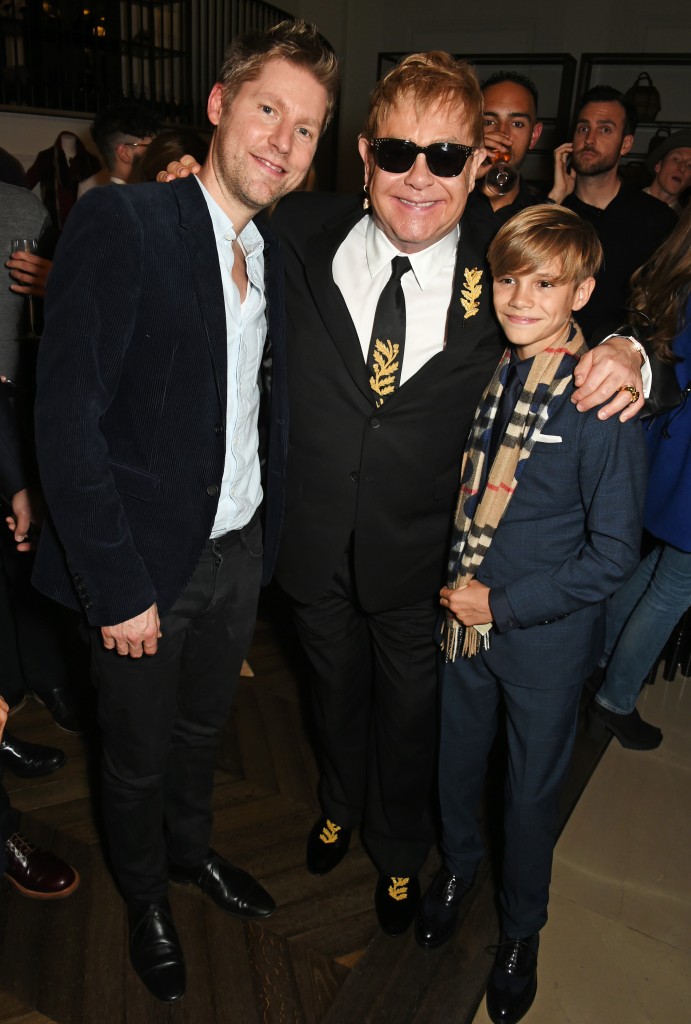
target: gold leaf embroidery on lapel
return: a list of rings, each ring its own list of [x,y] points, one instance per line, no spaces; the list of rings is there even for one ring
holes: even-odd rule
[[[481,278],[484,271],[474,268],[472,269],[464,268],[465,288],[462,289],[460,301],[465,311],[464,320],[477,314],[479,310],[479,299],[482,292]]]
[[[373,360],[374,364],[373,373],[369,380],[370,387],[380,397],[376,404],[380,406],[383,402],[383,396],[392,393],[395,389],[395,376],[399,366],[397,359],[399,351],[399,343],[393,343],[389,340],[385,343],[376,338],[374,349]]]

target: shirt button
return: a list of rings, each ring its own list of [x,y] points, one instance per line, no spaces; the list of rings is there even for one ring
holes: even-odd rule
[[[219,423],[214,426],[214,431],[216,435],[222,435],[223,433],[223,428],[222,424]]]
[[[369,422],[371,427],[374,428],[378,428],[381,424],[381,420],[377,417],[372,417]]]
[[[359,478],[359,472],[357,471],[352,471],[350,474],[350,480],[354,482],[358,482]]]
[[[207,486],[206,491],[209,496],[216,496],[219,492],[219,487],[214,484]]]
[[[224,239],[228,241],[233,241],[233,237],[231,233],[227,232],[224,235]]]

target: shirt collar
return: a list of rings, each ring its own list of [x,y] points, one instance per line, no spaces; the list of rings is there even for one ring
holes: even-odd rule
[[[422,291],[439,272],[455,255],[458,245],[460,230],[458,225],[440,240],[418,253],[408,254],[413,272]],[[366,230],[366,253],[368,268],[373,279],[392,261],[393,257],[403,255],[390,241],[370,216]]]
[[[236,233],[231,219],[216,201],[197,176],[195,178],[201,190],[208,207],[215,237],[222,243],[232,243],[235,239],[239,240],[245,252],[247,261],[263,251],[264,241],[254,222],[250,220],[238,237]]]

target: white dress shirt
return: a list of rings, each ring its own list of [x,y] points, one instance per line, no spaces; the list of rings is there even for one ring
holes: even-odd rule
[[[447,315],[450,303],[460,229],[456,227],[440,240],[421,252],[409,255],[412,269],[402,277],[401,282],[406,305],[406,334],[400,384],[411,377],[433,356],[443,350],[446,341]],[[351,230],[338,249],[333,261],[333,277],[343,296],[357,332],[365,361],[368,354],[375,311],[379,297],[391,274],[391,260],[402,254],[377,226],[372,217],[365,215]]]
[[[227,330],[227,394],[225,463],[218,507],[211,534],[214,538],[246,525],[261,503],[262,495],[258,449],[259,370],[267,332],[265,312],[263,238],[251,220],[238,237],[231,220],[196,177],[209,209],[216,241],[223,288]],[[243,302],[231,275],[235,257],[232,244],[236,239],[243,248],[248,280],[246,296]]]

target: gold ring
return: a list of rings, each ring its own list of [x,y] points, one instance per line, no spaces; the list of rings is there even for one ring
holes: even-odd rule
[[[640,396],[639,392],[634,385],[628,385],[618,388],[619,392],[624,391],[628,391],[631,396],[631,400],[630,404],[633,404],[637,402]]]

